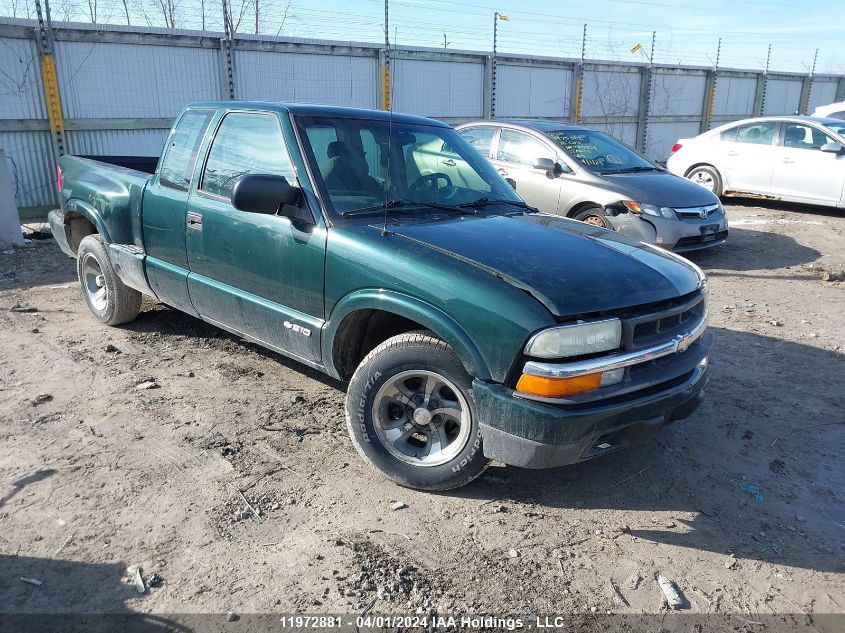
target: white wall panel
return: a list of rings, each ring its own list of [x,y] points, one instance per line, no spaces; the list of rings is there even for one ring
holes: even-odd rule
[[[582,115],[586,117],[605,116],[633,116],[637,114],[639,99],[640,83],[641,77],[639,72],[621,72],[598,70],[586,70],[584,76],[582,106]]]
[[[432,117],[459,117],[475,118],[483,116],[483,82],[484,68],[483,63],[410,60],[398,59],[393,62],[394,68],[394,110],[401,112]]]
[[[68,145],[71,153],[88,155],[147,156],[159,156],[166,140],[169,130],[87,130],[83,131],[67,131]]]
[[[757,86],[757,79],[752,77],[742,77],[718,76],[716,83],[716,92],[713,111],[713,115],[728,115],[749,116],[753,115]]]
[[[54,184],[55,180],[55,166],[53,161],[50,134],[46,132],[0,132],[0,146],[4,151],[10,164],[13,190],[16,204],[19,208],[44,206],[54,203],[56,197]]]
[[[260,51],[238,51],[236,60],[237,96],[241,99],[280,102],[310,103],[369,108],[378,108],[378,60],[374,57],[362,57],[264,52]]]
[[[667,72],[656,72],[652,75],[651,90],[651,114],[655,116],[681,115],[698,116],[702,113],[706,81],[706,77],[701,74],[689,75],[679,71]]]
[[[212,49],[90,42],[68,42],[58,41],[56,47],[59,81],[66,118],[173,118],[186,103],[193,101],[220,98],[219,60],[217,51]]]
[[[808,114],[812,114],[813,110],[818,106],[827,105],[835,102],[838,82],[832,81],[815,80],[812,85],[809,102]]]
[[[664,161],[668,158],[673,144],[680,138],[690,138],[698,135],[700,127],[699,122],[650,122],[647,128],[647,134],[646,155],[653,160]]]
[[[802,86],[802,82],[800,78],[796,80],[769,79],[767,87],[763,115],[773,115],[796,114],[800,106],[800,98]]]
[[[568,118],[570,113],[570,98],[573,70],[561,68],[507,65],[497,64],[496,115],[506,117],[531,117]]]
[[[6,38],[0,40],[0,118],[15,118],[26,119],[47,117],[41,86],[40,64],[35,43],[30,40]]]

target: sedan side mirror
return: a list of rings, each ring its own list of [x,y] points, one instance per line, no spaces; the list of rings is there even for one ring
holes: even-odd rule
[[[238,178],[235,182],[231,199],[232,205],[240,211],[267,214],[275,214],[281,210],[283,212],[286,205],[297,205],[301,194],[300,188],[292,186],[288,183],[287,179],[281,176],[266,174],[248,174]],[[282,214],[288,216],[287,212]]]
[[[841,143],[837,142],[827,142],[820,147],[820,151],[830,153],[839,154],[845,152],[845,149]]]
[[[534,169],[546,171],[548,177],[553,178],[557,177],[566,172],[570,171],[569,169],[565,169],[560,163],[548,158],[539,158],[534,161],[533,166]]]

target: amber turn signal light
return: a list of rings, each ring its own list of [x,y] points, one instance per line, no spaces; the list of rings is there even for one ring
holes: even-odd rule
[[[545,377],[523,374],[517,384],[517,391],[542,397],[553,398],[576,394],[597,389],[601,386],[602,373],[596,373],[568,378],[561,378]]]

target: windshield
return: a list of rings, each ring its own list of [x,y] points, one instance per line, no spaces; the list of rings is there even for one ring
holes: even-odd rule
[[[605,174],[629,171],[650,170],[656,169],[652,163],[615,139],[601,132],[590,130],[564,130],[547,132],[548,136],[573,159],[591,171],[600,174]]]
[[[842,136],[845,136],[845,120],[839,122],[825,122],[824,125],[827,128]]]
[[[342,215],[371,209],[374,214],[387,203],[389,207],[407,213],[431,211],[425,204],[457,206],[482,199],[522,202],[515,192],[483,156],[451,128],[382,120],[327,117],[296,117],[304,141],[307,137],[306,150],[330,202],[330,213]]]

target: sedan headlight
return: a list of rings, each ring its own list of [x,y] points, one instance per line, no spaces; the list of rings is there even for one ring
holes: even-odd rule
[[[673,209],[669,207],[659,207],[656,205],[641,203],[631,200],[623,200],[622,204],[627,208],[629,212],[636,214],[642,214],[671,219],[676,219],[676,215]]]
[[[614,350],[620,347],[621,341],[621,320],[614,318],[599,321],[585,322],[553,327],[542,331],[534,335],[528,342],[525,349],[525,355],[542,358],[558,358],[576,356]]]

